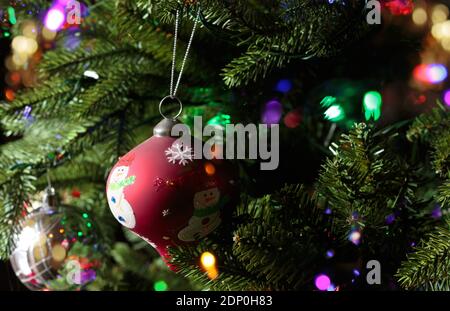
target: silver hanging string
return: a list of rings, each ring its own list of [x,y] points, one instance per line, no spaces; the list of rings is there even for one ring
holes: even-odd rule
[[[194,21],[194,25],[190,37],[184,57],[182,63],[179,75],[176,83],[174,86],[175,75],[176,59],[177,41],[178,37],[179,19],[180,14],[178,10],[176,12],[175,28],[174,35],[173,53],[172,66],[171,74],[170,93],[170,98],[175,98],[176,96],[185,66],[190,50],[192,43],[197,27],[199,19],[200,13],[200,8],[198,8],[196,16]]]
[[[50,171],[51,170],[47,169],[47,174],[46,174],[48,186],[47,185],[47,189],[51,189],[52,187],[50,175]]]
[[[56,192],[51,183],[50,173],[50,169],[47,169],[47,182],[48,184],[46,189],[45,190],[43,197],[42,203],[43,203],[42,207],[45,211],[46,210],[52,209],[50,208],[54,206],[54,197],[56,193]]]

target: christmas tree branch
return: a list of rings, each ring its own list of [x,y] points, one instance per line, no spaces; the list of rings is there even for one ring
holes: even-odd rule
[[[407,260],[403,262],[397,274],[398,279],[401,285],[406,289],[416,289],[421,288],[437,290],[449,290],[450,268],[450,232],[449,227],[436,229],[436,230],[428,235],[424,241],[417,247],[415,252],[408,255]]]

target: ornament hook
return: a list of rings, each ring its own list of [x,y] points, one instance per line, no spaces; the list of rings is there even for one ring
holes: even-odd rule
[[[164,97],[161,101],[159,105],[159,111],[161,115],[162,116],[166,119],[174,120],[178,118],[181,114],[183,110],[183,106],[181,100],[175,96],[169,96],[171,95]],[[169,100],[178,103],[179,107],[179,110],[177,114],[173,117],[169,117],[165,115],[162,108],[163,108],[163,105]]]
[[[56,207],[57,200],[56,199],[56,191],[53,187],[51,183],[50,173],[50,169],[48,167],[47,170],[47,182],[48,184],[46,188],[44,193],[42,202],[43,204],[42,206],[44,210],[51,210]]]
[[[48,186],[47,188],[49,189],[52,188],[51,180],[50,175],[50,170],[48,167],[47,170],[46,174]]]

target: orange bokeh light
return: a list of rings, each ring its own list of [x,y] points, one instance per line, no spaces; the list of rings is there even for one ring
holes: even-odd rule
[[[11,89],[6,89],[5,92],[5,98],[9,101],[13,101],[15,98],[15,92]]]
[[[19,84],[21,80],[21,76],[19,72],[11,72],[9,75],[9,79],[12,84],[13,85],[15,86]]]
[[[204,166],[205,172],[210,176],[214,175],[216,170],[214,165],[213,164],[208,162]]]

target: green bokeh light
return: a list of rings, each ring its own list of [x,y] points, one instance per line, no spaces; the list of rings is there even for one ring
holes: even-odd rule
[[[89,217],[87,213],[83,213],[82,216],[83,218],[87,219]]]
[[[337,103],[337,99],[335,97],[331,96],[326,96],[326,98],[325,96],[321,102],[322,107],[330,107],[332,105]]]
[[[332,105],[326,110],[324,114],[326,120],[329,120],[333,122],[337,122],[343,120],[345,117],[345,113],[343,109],[340,105]]]
[[[167,284],[164,280],[161,280],[154,283],[154,290],[157,291],[166,291],[168,289],[168,285]]]
[[[212,118],[206,123],[209,125],[220,125],[224,126],[231,123],[231,116],[226,114],[222,114],[220,112],[219,114]]]
[[[8,7],[7,12],[8,10],[9,22],[13,25],[17,23],[17,20],[15,15],[15,11],[13,7]]]
[[[365,113],[365,119],[368,120],[372,118],[372,116],[375,121],[379,119],[381,115],[382,97],[380,93],[376,91],[368,91],[364,96],[363,102],[363,106]]]

